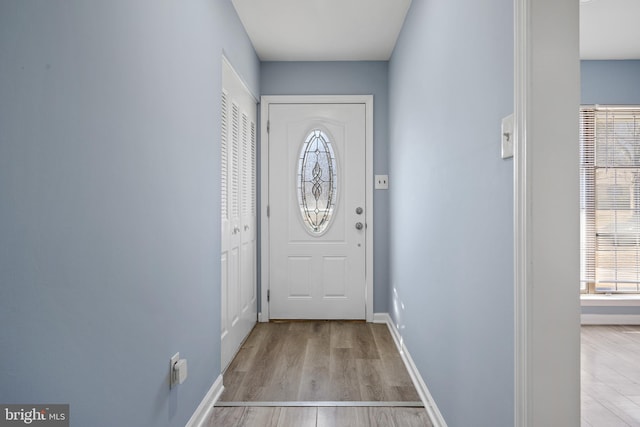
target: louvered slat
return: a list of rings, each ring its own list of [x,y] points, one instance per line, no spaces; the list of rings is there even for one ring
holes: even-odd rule
[[[639,292],[640,284],[640,109],[608,107],[600,107],[581,110],[581,208],[583,224],[582,255],[584,279],[591,283],[590,270],[594,269],[595,292]],[[593,165],[590,158],[593,150]],[[593,265],[590,258],[593,252]]]
[[[249,140],[248,117],[244,112],[242,115],[242,196],[242,215],[245,216],[249,214],[250,204],[249,200],[250,196],[249,191],[250,181],[249,160],[249,146],[250,142]]]
[[[240,182],[239,171],[240,167],[239,160],[239,151],[240,137],[239,109],[238,105],[234,103],[232,107],[232,151],[231,198],[231,213],[233,218],[238,218],[240,214],[239,202],[240,186]]]
[[[581,232],[581,275],[580,280],[581,290],[586,291],[595,284],[595,173],[594,169],[595,163],[595,137],[594,126],[595,110],[591,108],[582,108],[580,114],[580,190]]]
[[[222,92],[221,108],[222,112],[221,137],[221,213],[223,219],[229,219],[228,204],[228,129],[229,125],[228,120],[228,95],[226,91]]]

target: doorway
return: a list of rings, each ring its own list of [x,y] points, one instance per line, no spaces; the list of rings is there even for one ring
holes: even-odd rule
[[[257,294],[256,290],[257,274],[256,260],[257,242],[256,176],[257,146],[256,130],[257,114],[256,101],[227,60],[223,59],[222,73],[221,162],[221,350],[221,370],[225,369],[257,321]]]
[[[262,218],[262,309],[260,320],[282,319],[373,319],[372,276],[373,230],[372,199],[372,96],[325,96],[271,96],[262,98],[261,170]]]

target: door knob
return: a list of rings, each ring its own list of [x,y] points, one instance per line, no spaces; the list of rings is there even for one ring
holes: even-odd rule
[[[362,230],[363,228],[363,224],[361,222],[357,222],[355,225],[355,228],[358,230]]]
[[[360,215],[361,214],[363,213],[363,208],[361,207],[357,207],[356,210],[356,214]]]

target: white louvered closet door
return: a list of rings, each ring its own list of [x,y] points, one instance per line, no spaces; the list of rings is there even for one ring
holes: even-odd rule
[[[225,369],[256,322],[257,318],[256,277],[256,143],[256,129],[257,113],[256,102],[227,61],[223,60],[222,122],[221,149],[221,210],[222,239],[221,270],[222,274],[221,315],[221,339],[222,349],[221,366]]]

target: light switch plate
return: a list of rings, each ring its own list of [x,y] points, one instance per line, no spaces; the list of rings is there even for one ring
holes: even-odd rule
[[[513,157],[514,153],[514,133],[513,114],[512,114],[502,119],[501,130],[501,157],[505,159]]]
[[[170,358],[170,368],[169,372],[170,380],[170,388],[172,388],[177,385],[177,380],[174,369],[177,363],[180,359],[180,355],[179,352]]]
[[[174,368],[175,382],[177,382],[177,384],[182,384],[186,379],[188,375],[187,359],[179,359]]]
[[[388,175],[375,175],[375,189],[388,189]]]

